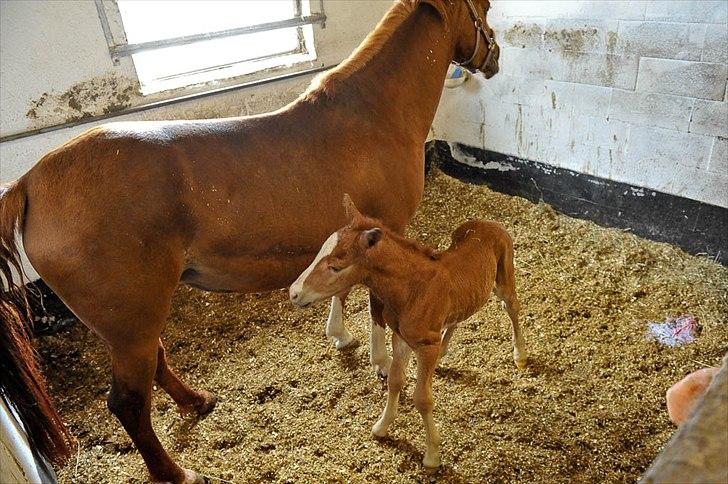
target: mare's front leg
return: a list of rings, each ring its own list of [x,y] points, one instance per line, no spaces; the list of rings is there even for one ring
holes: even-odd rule
[[[414,404],[421,416],[424,424],[426,435],[426,450],[423,460],[424,467],[438,467],[440,463],[439,449],[441,438],[433,417],[434,402],[432,392],[432,380],[440,353],[439,344],[427,344],[415,349],[417,364],[417,380],[413,398]]]
[[[389,426],[396,417],[398,408],[399,396],[405,381],[406,371],[410,358],[412,350],[402,339],[393,332],[392,337],[393,358],[388,377],[388,395],[385,408],[380,418],[372,428],[372,434],[377,437],[382,437],[386,436]]]
[[[165,349],[160,338],[158,342],[156,371],[154,379],[175,402],[179,408],[180,414],[185,415],[194,413],[198,416],[204,416],[213,410],[218,399],[213,395],[206,391],[197,391],[191,388],[177,376],[169,366],[167,362]]]
[[[384,305],[370,290],[369,297],[369,309],[371,321],[370,342],[370,361],[377,374],[387,378],[392,360],[387,353],[385,324],[383,314]]]
[[[354,341],[354,337],[345,327],[343,323],[343,310],[348,291],[332,297],[330,311],[326,325],[326,334],[327,338],[331,339],[337,349],[342,349],[348,346]]]

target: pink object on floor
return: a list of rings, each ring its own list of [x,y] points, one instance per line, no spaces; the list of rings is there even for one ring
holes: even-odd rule
[[[676,346],[680,346],[694,341],[698,328],[698,323],[696,318],[688,313],[675,318],[667,317],[664,323],[660,323],[648,321],[648,331],[647,338],[656,340],[661,343],[672,347]]]

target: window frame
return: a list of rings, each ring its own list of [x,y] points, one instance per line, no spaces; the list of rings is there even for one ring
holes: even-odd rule
[[[136,43],[128,43],[116,0],[94,0],[111,59],[115,65],[119,65],[122,58],[129,58],[136,53],[169,47],[182,46],[205,41],[261,32],[297,27],[298,47],[294,50],[266,56],[265,58],[285,57],[290,55],[310,53],[303,27],[309,25],[320,25],[322,29],[326,28],[326,22],[327,18],[324,9],[324,0],[318,0],[319,11],[303,15],[303,0],[291,0],[294,5],[294,17],[287,19],[212,32],[202,33],[152,41]],[[257,58],[240,60],[240,63],[261,60]],[[249,76],[267,70],[267,68],[245,74]],[[225,66],[210,66],[211,71]],[[306,65],[313,61],[305,61],[297,64]],[[317,0],[309,0],[312,5]]]

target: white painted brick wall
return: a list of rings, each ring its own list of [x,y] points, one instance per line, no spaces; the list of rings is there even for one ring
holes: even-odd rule
[[[489,18],[502,48],[501,73],[487,82],[479,75],[456,89],[445,89],[433,129],[435,137],[512,155],[723,206],[728,208],[728,101],[726,97],[728,70],[728,0],[700,1],[518,0],[494,2]]]

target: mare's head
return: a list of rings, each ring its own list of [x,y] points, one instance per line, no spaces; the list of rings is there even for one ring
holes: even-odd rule
[[[454,61],[472,72],[481,71],[487,79],[493,77],[499,70],[499,61],[500,49],[495,40],[495,34],[488,24],[487,15],[490,5],[490,0],[455,0],[451,13],[451,26],[453,31],[455,43],[455,50]]]
[[[289,293],[291,301],[299,307],[305,307],[346,291],[356,284],[362,282],[364,275],[363,262],[369,250],[379,242],[384,233],[379,221],[364,216],[359,212],[348,195],[344,195],[344,206],[350,223],[331,235],[324,243],[315,259],[290,287]]]

